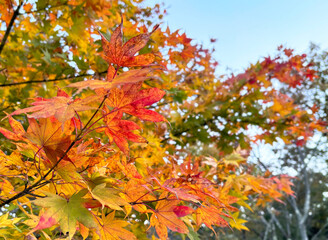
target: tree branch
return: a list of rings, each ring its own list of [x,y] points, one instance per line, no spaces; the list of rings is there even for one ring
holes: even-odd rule
[[[34,189],[39,187],[40,186],[45,184],[46,177],[53,171],[67,154],[77,141],[77,139],[75,139],[70,145],[59,160],[54,165],[54,166],[50,168],[46,174],[39,179],[39,180],[29,187],[20,192],[14,196],[8,199],[0,204],[0,208],[12,202],[13,201],[18,199],[26,195],[31,193]]]
[[[328,225],[328,222],[326,222],[321,228],[311,239],[312,240],[316,240],[323,231],[324,230],[325,230]]]
[[[310,183],[307,168],[307,164],[305,163],[305,159],[306,157],[303,151],[302,151],[299,146],[297,149],[299,158],[304,164],[303,170],[305,193],[304,200],[305,198],[303,209],[303,215],[301,220],[303,224],[305,222],[308,217],[308,216],[310,209],[311,196],[310,187]]]
[[[19,14],[19,11],[22,5],[23,5],[23,1],[22,0],[14,12],[12,17],[7,28],[3,38],[0,45],[0,56],[1,54],[1,53],[4,47],[11,30],[13,26],[15,20]]]
[[[68,3],[68,1],[66,1],[63,3],[58,5],[52,6],[53,5],[48,5],[45,7],[41,9],[38,9],[34,11],[31,11],[23,13],[19,13],[18,15],[30,14],[37,13],[44,11],[48,11],[54,8],[65,6],[69,6],[67,5]]]
[[[38,80],[34,80],[22,82],[17,82],[4,84],[0,84],[0,88],[2,87],[6,87],[20,85],[26,84],[41,83],[52,82],[66,80],[73,79],[81,77],[86,77],[96,75],[94,74],[82,74],[80,75],[67,77],[63,77],[54,79],[48,79]],[[100,75],[106,73],[107,73],[107,71],[103,71],[105,72],[96,73]]]
[[[270,219],[270,221],[267,221],[262,214],[261,219],[262,221],[265,225],[265,230],[263,238],[263,240],[267,240],[268,238],[269,233],[271,232],[271,226],[273,222],[273,219]]]
[[[34,190],[45,185],[47,185],[45,184],[51,181],[47,180],[46,181],[47,176],[53,171],[64,158],[75,144],[82,139],[81,138],[81,137],[86,129],[87,129],[88,125],[92,120],[100,109],[105,101],[107,97],[107,93],[103,100],[100,104],[95,112],[89,120],[88,122],[76,137],[75,139],[69,146],[64,153],[56,163],[47,171],[45,175],[40,178],[39,180],[29,187],[25,188],[25,189],[14,196],[4,201],[0,204],[0,208],[12,202],[13,201],[18,199],[26,195],[31,193]]]
[[[270,208],[270,206],[267,206],[266,208],[267,210],[271,216],[271,217],[276,224],[279,229],[286,239],[287,238],[288,238],[286,231],[285,231],[277,218]]]
[[[133,202],[128,203],[132,205],[144,204],[156,202],[164,200],[171,200],[167,198],[161,198],[160,199],[145,201],[137,202],[139,201]],[[174,200],[176,200],[175,198]]]

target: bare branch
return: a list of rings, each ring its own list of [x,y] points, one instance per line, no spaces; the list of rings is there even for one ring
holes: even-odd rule
[[[326,222],[321,228],[311,239],[312,240],[316,240],[320,235],[328,226],[328,222]]]
[[[82,74],[80,75],[74,76],[64,77],[53,79],[52,79],[34,80],[22,82],[17,82],[4,84],[0,84],[0,87],[6,87],[20,85],[28,84],[39,83],[55,82],[56,81],[68,80],[77,78],[82,77],[87,77],[96,75],[94,74]],[[105,72],[96,73],[99,74],[99,75],[107,73],[107,71],[103,71]]]
[[[23,5],[23,1],[22,0],[14,12],[12,17],[7,28],[3,38],[1,41],[0,48],[0,55],[4,47],[8,37],[9,37],[10,32],[13,26],[14,22],[16,19],[19,13],[19,11],[22,5]]]
[[[287,238],[288,238],[286,231],[285,231],[279,221],[275,215],[272,211],[270,207],[269,206],[267,207],[266,208],[270,215],[273,220],[283,235]]]

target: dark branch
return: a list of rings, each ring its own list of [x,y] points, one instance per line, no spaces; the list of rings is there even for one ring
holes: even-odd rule
[[[0,47],[0,55],[4,47],[11,30],[13,26],[14,22],[17,17],[19,13],[19,11],[23,3],[23,0],[18,6],[14,12],[12,17],[7,28],[4,36],[1,42]]]
[[[13,201],[18,199],[24,196],[45,185],[51,181],[45,179],[55,170],[55,169],[58,165],[64,158],[75,144],[79,141],[81,140],[81,136],[83,136],[84,131],[88,129],[87,128],[90,123],[99,111],[107,98],[107,94],[106,94],[103,99],[103,100],[100,104],[95,112],[84,127],[72,142],[58,161],[47,171],[45,175],[40,178],[39,180],[29,187],[27,187],[22,191],[10,198],[4,201],[0,204],[0,208],[12,202]],[[117,71],[117,69],[115,73],[114,77],[116,75]]]
[[[208,119],[204,119],[199,123],[196,125],[183,128],[180,128],[176,131],[175,132],[171,132],[172,135],[179,138],[182,134],[191,130],[196,127],[202,127],[209,124],[212,124],[216,118],[216,117],[220,116],[221,113],[219,111],[212,115],[212,117]],[[224,109],[229,109],[231,105],[235,102],[238,102],[244,96],[240,95],[237,99],[230,101],[233,98],[231,97],[230,97],[225,101],[228,102],[227,106],[224,106]],[[162,143],[164,143],[172,138],[169,137],[168,138],[164,138],[161,142]],[[238,91],[240,91],[245,84],[244,82],[239,88],[238,86]],[[245,122],[244,120],[243,122]]]
[[[80,75],[67,77],[63,77],[54,79],[48,79],[38,80],[34,80],[22,82],[18,82],[2,84],[1,83],[0,87],[6,87],[20,85],[27,84],[40,83],[53,82],[57,81],[68,80],[77,78],[82,77],[86,77],[96,75],[94,74],[82,74]],[[98,73],[100,75],[108,72],[106,71]]]
[[[49,181],[46,180],[46,178],[58,165],[64,158],[77,141],[78,140],[74,140],[70,145],[59,160],[54,165],[53,167],[49,169],[47,173],[39,179],[39,180],[29,187],[26,188],[22,191],[10,198],[0,204],[0,208],[12,202],[13,201],[18,199],[26,195],[31,193],[32,191],[36,189],[40,186],[42,186],[46,185]]]
[[[53,5],[46,5],[46,7],[40,9],[34,10],[36,11],[31,11],[23,13],[19,13],[19,15],[29,14],[38,13],[44,11],[48,11],[54,8],[66,6],[68,6],[67,3],[68,5],[68,1],[65,1],[64,3],[57,5],[51,6]]]
[[[137,202],[139,201],[135,202],[131,202],[128,204],[133,205],[144,204],[156,202],[164,200],[177,200],[175,199],[161,198],[154,200],[145,201]]]

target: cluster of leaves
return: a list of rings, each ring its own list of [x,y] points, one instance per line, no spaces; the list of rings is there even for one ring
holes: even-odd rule
[[[262,140],[271,144],[279,137],[287,144],[296,141],[301,147],[313,134],[314,130],[324,131],[326,124],[322,121],[316,119],[315,114],[318,110],[314,105],[309,109],[312,114],[304,108],[295,103],[289,95],[285,93],[285,89],[294,89],[305,81],[310,81],[316,77],[315,71],[311,68],[312,64],[306,63],[306,55],[293,55],[291,50],[279,47],[279,54],[273,59],[269,57],[251,66],[243,73],[236,76],[232,75],[224,81],[211,81],[209,86],[198,87],[192,94],[193,101],[187,102],[178,106],[178,114],[174,115],[172,138],[178,137],[177,142],[184,146],[193,142],[200,141],[205,144],[216,143],[216,147],[220,149],[223,153],[232,152],[236,145],[245,149],[249,148],[250,141]],[[261,131],[251,137],[244,133],[255,126]]]
[[[255,169],[246,162],[249,139],[244,131],[250,126],[259,126],[265,131],[257,137],[272,142],[277,136],[287,141],[301,140],[305,142],[315,129],[322,129],[324,125],[273,88],[273,79],[293,87],[316,76],[304,60],[305,56],[294,56],[285,48],[285,56],[265,60],[251,67],[244,73],[225,80],[216,78],[214,73],[217,63],[211,58],[211,51],[192,43],[186,35],[161,29],[156,24],[149,33],[147,17],[154,15],[160,19],[162,12],[157,4],[153,9],[143,8],[131,1],[64,0],[48,1],[39,0],[35,3],[22,1],[16,4],[8,1],[0,5],[9,14],[1,14],[0,19],[8,26],[2,36],[0,65],[1,92],[4,97],[1,103],[3,114],[8,120],[1,123],[0,132],[7,138],[0,153],[1,166],[0,205],[15,212],[15,221],[6,213],[0,219],[0,234],[9,239],[27,236],[31,238],[52,239],[81,235],[85,240],[89,236],[95,239],[142,239],[151,236],[166,239],[169,231],[188,235],[190,239],[197,238],[197,230],[204,225],[212,230],[214,226],[247,229],[239,217],[239,206],[250,208],[247,202],[250,195],[260,206],[273,199],[278,200],[285,194],[293,194],[289,177],[257,174]],[[197,142],[216,143],[221,155],[218,159],[202,156],[192,157],[186,147]],[[96,25],[103,29],[114,29],[111,34],[98,32]],[[43,84],[32,92],[34,83]],[[22,117],[12,117],[26,113],[27,121]],[[29,97],[34,100],[28,108]],[[13,112],[6,116],[4,110]],[[118,14],[124,9],[123,18]],[[167,121],[172,124],[170,132]],[[57,89],[52,82],[58,82]]]

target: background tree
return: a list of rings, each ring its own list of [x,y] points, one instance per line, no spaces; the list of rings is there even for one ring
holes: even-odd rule
[[[1,2],[1,19],[6,27],[2,32],[0,50],[2,107],[2,115],[11,114],[0,129],[3,136],[1,158],[1,206],[4,214],[1,218],[0,228],[2,236],[9,238],[28,236],[32,238],[72,238],[77,236],[107,239],[141,239],[151,235],[166,239],[168,234],[184,233],[195,239],[201,225],[246,229],[240,216],[238,206],[249,207],[247,200],[251,197],[260,205],[282,197],[283,193],[292,194],[289,177],[263,174],[245,161],[252,140],[247,131],[256,125],[263,131],[254,138],[271,143],[278,137],[289,143],[296,141],[300,145],[305,143],[315,130],[322,131],[325,125],[315,117],[316,109],[310,114],[304,107],[294,102],[282,91],[272,86],[276,80],[292,90],[315,77],[315,72],[304,56],[293,55],[291,50],[281,48],[280,54],[257,63],[241,74],[226,79],[215,76],[216,63],[211,56],[211,50],[192,44],[185,34],[156,26],[165,11],[158,4],[153,8],[142,7],[137,1],[51,1],[33,1]],[[218,148],[217,158],[191,155],[190,146],[212,144]],[[172,128],[162,123],[156,125],[148,122],[165,122],[167,118]],[[19,115],[15,121],[12,115]]]
[[[284,198],[285,205],[275,201],[264,208],[257,208],[253,207],[254,213],[247,211],[247,225],[251,231],[244,233],[237,235],[237,238],[241,238],[243,234],[244,239],[327,239],[327,217],[328,215],[326,207],[327,197],[326,175],[327,169],[327,138],[326,133],[317,132],[312,140],[307,144],[303,146],[299,144],[292,144],[274,149],[276,153],[276,163],[266,161],[264,164],[260,153],[255,150],[252,154],[252,159],[260,161],[259,167],[263,170],[269,169],[281,173],[290,173],[296,177],[292,180],[296,198],[288,197]],[[319,77],[314,80],[305,83],[296,90],[284,89],[284,92],[290,96],[296,103],[311,111],[314,102],[317,111],[317,117],[323,122],[327,122],[327,78],[326,73],[327,63],[327,52],[321,51],[316,45],[311,44],[307,61],[312,63]],[[221,237],[229,239],[236,237],[228,234]]]
[[[271,214],[277,226],[281,220],[286,223],[281,225],[281,230],[285,235],[286,238],[317,239],[325,239],[327,236],[327,213],[325,203],[327,200],[325,194],[327,191],[325,184],[327,181],[326,175],[327,167],[327,138],[326,133],[317,133],[311,143],[306,146],[302,147],[295,145],[289,146],[285,155],[281,160],[283,166],[296,170],[297,174],[294,180],[297,199],[288,198],[287,207],[282,208],[275,205],[273,209],[277,216]],[[318,110],[317,115],[323,122],[327,122],[327,76],[326,72],[327,60],[327,53],[324,51],[321,52],[318,47],[312,44],[310,47],[309,60],[313,65],[316,70],[319,77],[312,82],[308,82],[296,92],[288,92],[298,104],[308,108],[314,104]],[[283,219],[283,216],[288,216],[288,219]]]

